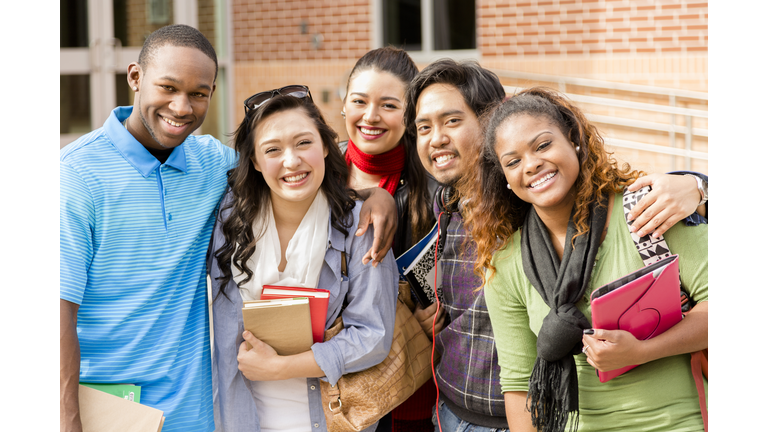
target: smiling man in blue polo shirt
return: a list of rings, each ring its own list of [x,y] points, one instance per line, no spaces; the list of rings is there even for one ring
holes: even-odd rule
[[[164,27],[148,37],[137,62],[128,66],[128,82],[135,94],[134,106],[115,108],[103,126],[60,150],[60,242],[61,246],[60,303],[61,430],[80,430],[78,382],[130,383],[142,386],[141,403],[163,410],[166,418],[163,431],[209,431],[214,430],[206,290],[205,256],[214,220],[213,212],[226,186],[226,172],[235,162],[235,152],[210,136],[190,135],[204,121],[215,86],[217,61],[214,49],[200,32],[186,25]]]
[[[128,66],[128,84],[135,93],[133,107],[117,107],[101,128],[87,134],[60,151],[60,419],[62,431],[81,431],[77,383],[128,383],[141,386],[141,403],[164,411],[163,431],[212,431],[214,426],[205,257],[214,222],[214,212],[226,185],[226,173],[236,162],[235,152],[212,137],[190,135],[203,123],[215,88],[217,57],[209,41],[195,28],[175,24],[153,32],[144,43],[138,61]],[[376,265],[387,253],[396,229],[396,207],[389,193],[378,188],[368,189],[356,235],[363,235],[371,221],[375,228],[375,243],[363,260]]]

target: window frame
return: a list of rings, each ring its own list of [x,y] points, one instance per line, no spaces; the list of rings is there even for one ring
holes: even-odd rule
[[[418,51],[407,51],[415,63],[429,63],[439,59],[448,57],[457,60],[469,59],[480,60],[480,53],[479,48],[463,50],[434,50],[433,0],[420,0],[421,8],[422,50]],[[383,21],[383,0],[371,0],[371,16],[373,17],[371,25],[371,45],[374,49],[384,46],[384,41],[383,32],[384,28]],[[477,40],[478,29],[477,22],[477,0],[475,6],[476,10],[475,21],[476,46],[478,45]]]

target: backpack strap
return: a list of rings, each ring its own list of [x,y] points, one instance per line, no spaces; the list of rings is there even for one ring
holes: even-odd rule
[[[635,232],[629,231],[641,258],[646,266],[647,266],[672,255],[671,251],[664,238],[663,235],[654,240],[650,233],[640,238]],[[708,414],[703,381],[702,360],[706,361],[703,350],[691,354],[691,369],[693,377],[697,390],[699,403],[705,431],[708,432]],[[626,188],[623,197],[623,205],[625,220],[629,229],[634,221],[628,221],[627,216],[634,206],[646,195],[651,191],[650,186],[646,186],[635,192],[629,192]],[[681,289],[681,304],[685,309],[690,310],[692,303],[687,293]]]

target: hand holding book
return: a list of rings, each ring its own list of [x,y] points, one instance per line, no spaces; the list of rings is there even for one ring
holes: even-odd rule
[[[421,305],[417,305],[413,313],[425,333],[426,333],[430,340],[433,340],[433,334],[436,335],[440,333],[444,327],[446,318],[445,312],[442,306],[437,310],[437,303],[433,303],[424,309]]]
[[[251,332],[246,330],[243,334],[245,341],[240,344],[237,358],[239,365],[239,369],[246,378],[252,381],[266,381],[278,379],[272,371],[278,367],[271,364],[277,361],[278,355],[274,348],[255,337]]]
[[[253,381],[267,381],[282,380],[300,377],[320,377],[325,376],[325,372],[321,369],[315,360],[313,351],[309,349],[298,354],[286,355],[279,355],[272,347],[255,337],[247,331],[242,334],[245,340],[240,346],[238,354],[238,367],[246,379]],[[251,349],[246,348],[248,344],[252,345]]]
[[[632,365],[645,364],[648,360],[643,359],[642,341],[638,340],[630,331],[618,330],[590,329],[594,332],[591,334],[585,333],[583,340],[584,346],[590,348],[584,348],[588,352],[587,361],[594,367],[600,371],[610,371],[620,369]]]

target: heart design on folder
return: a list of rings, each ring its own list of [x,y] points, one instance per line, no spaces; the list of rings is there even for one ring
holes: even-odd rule
[[[622,330],[626,329],[631,331],[638,340],[645,340],[650,338],[655,335],[661,321],[661,315],[658,310],[653,307],[642,309],[643,305],[641,300],[620,316],[618,328]]]

